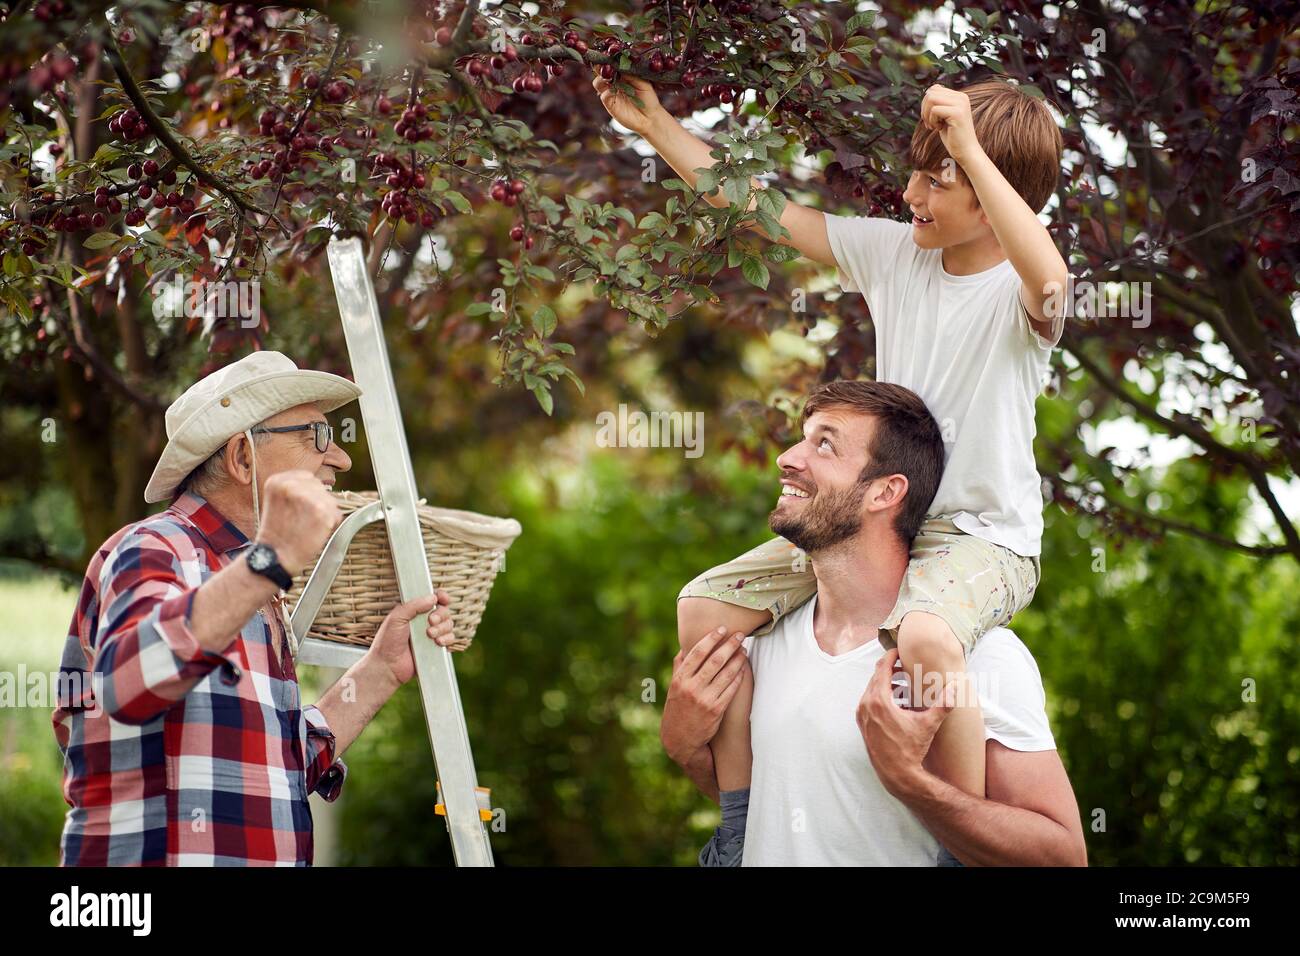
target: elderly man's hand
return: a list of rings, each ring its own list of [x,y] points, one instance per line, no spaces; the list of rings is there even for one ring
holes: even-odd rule
[[[856,709],[856,718],[873,767],[883,786],[893,795],[900,798],[924,773],[922,764],[938,728],[954,705],[955,684],[947,684],[941,704],[923,710],[905,709],[895,697],[892,688],[892,676],[899,655],[896,648],[891,650],[878,661],[873,675]]]
[[[415,665],[410,639],[411,622],[421,614],[429,612],[424,635],[441,646],[449,646],[454,640],[453,625],[447,592],[438,588],[434,593],[398,605],[386,616],[379,629],[368,653],[375,662],[387,668],[398,686],[407,683],[415,674]]]
[[[742,647],[744,635],[739,632],[728,635],[724,627],[707,634],[687,652],[679,651],[674,660],[673,675],[665,703],[661,727],[661,740],[670,758],[683,765],[715,736],[727,707],[739,689],[744,675],[749,669],[748,658]]]
[[[291,574],[297,575],[318,556],[342,517],[337,502],[318,477],[306,470],[289,470],[269,476],[265,482],[257,540],[273,548],[281,565]]]

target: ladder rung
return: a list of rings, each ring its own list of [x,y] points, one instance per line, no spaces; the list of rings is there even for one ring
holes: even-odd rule
[[[479,811],[480,820],[484,822],[492,822],[492,811],[490,793],[490,788],[482,787],[475,787],[475,793]],[[441,788],[441,782],[436,781],[437,799],[435,806],[435,814],[446,817],[446,809]]]

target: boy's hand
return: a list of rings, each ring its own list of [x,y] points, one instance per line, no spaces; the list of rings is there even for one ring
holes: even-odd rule
[[[636,95],[644,105],[644,109],[638,107],[632,99],[625,94],[614,89],[612,83],[598,75],[594,75],[593,86],[599,94],[602,104],[614,119],[629,130],[643,136],[647,133],[656,115],[664,112],[653,87],[645,80],[635,77],[627,77],[626,81],[636,90]]]
[[[949,155],[960,165],[981,150],[974,128],[968,95],[935,83],[928,89],[923,98],[921,109],[921,121],[926,127],[939,133],[942,142]]]

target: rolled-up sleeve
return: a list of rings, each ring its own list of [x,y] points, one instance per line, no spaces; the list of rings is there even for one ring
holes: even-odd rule
[[[316,793],[329,803],[336,800],[340,793],[346,778],[347,770],[346,764],[336,757],[336,739],[323,714],[317,706],[311,705],[304,708],[306,771],[307,789],[309,793]]]
[[[141,724],[151,721],[185,696],[198,682],[219,667],[222,681],[236,684],[243,674],[235,658],[203,649],[190,627],[193,599],[201,580],[196,555],[182,556],[162,537],[144,532],[124,539],[104,563],[100,584],[101,601],[93,668],[102,677],[103,708],[113,718],[124,723]]]

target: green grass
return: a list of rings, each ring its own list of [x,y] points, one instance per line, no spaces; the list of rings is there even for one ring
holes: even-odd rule
[[[66,807],[61,791],[62,760],[53,735],[50,707],[17,707],[0,708],[0,865],[55,865],[58,861],[58,842]],[[51,673],[58,669],[65,636],[75,608],[77,592],[52,575],[6,573],[0,580],[0,672],[15,673],[21,664],[30,674],[36,671]]]

